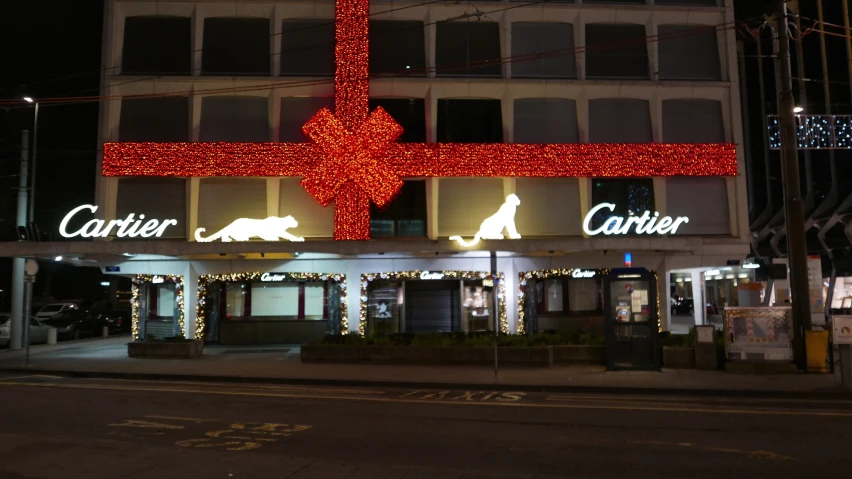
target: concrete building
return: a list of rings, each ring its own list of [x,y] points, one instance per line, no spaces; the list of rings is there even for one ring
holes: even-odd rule
[[[102,267],[106,273],[137,276],[137,337],[181,334],[227,344],[298,342],[330,332],[388,333],[489,330],[497,314],[502,331],[512,333],[583,327],[604,328],[600,278],[608,269],[623,267],[625,252],[632,253],[632,264],[657,273],[660,305],[669,305],[677,274],[694,275],[746,259],[749,239],[732,0],[577,1],[573,3],[466,3],[371,2],[369,12],[369,108],[383,107],[405,131],[392,148],[429,150],[436,143],[551,144],[536,152],[557,152],[541,159],[528,152],[511,160],[518,175],[507,174],[502,153],[467,158],[460,176],[439,165],[436,174],[400,175],[404,184],[385,208],[370,207],[370,241],[334,240],[346,225],[343,205],[322,206],[292,173],[253,175],[251,171],[274,171],[282,154],[274,144],[311,143],[301,128],[324,106],[334,111],[336,43],[338,89],[342,89],[341,36],[335,37],[335,3],[328,1],[108,1],[104,20],[103,75],[99,135],[105,151],[98,170],[96,210],[82,209],[69,216],[62,234],[86,241],[16,245],[17,251]],[[498,288],[495,312],[489,251],[497,251]],[[234,241],[196,241],[218,232],[231,232]],[[289,216],[297,221],[279,227],[258,220]],[[474,238],[479,232],[487,238],[467,247],[449,237]],[[660,327],[669,329],[669,307],[660,307]],[[493,225],[479,225],[494,214]]]

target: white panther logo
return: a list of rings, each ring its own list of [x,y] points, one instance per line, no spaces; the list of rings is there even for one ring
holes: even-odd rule
[[[282,218],[273,216],[263,219],[240,218],[234,221],[216,233],[205,238],[200,235],[205,232],[205,228],[198,228],[195,232],[195,239],[199,242],[210,242],[220,239],[224,242],[239,241],[248,241],[254,236],[266,241],[278,241],[282,239],[301,243],[305,238],[295,236],[286,230],[297,227],[299,223],[290,215]]]
[[[520,239],[521,235],[517,231],[514,219],[517,207],[520,203],[519,198],[514,194],[508,195],[504,204],[499,208],[498,212],[482,221],[479,230],[471,241],[466,241],[460,236],[452,236],[448,239],[456,241],[463,246],[471,246],[475,245],[482,239],[492,240],[497,239],[504,239],[503,231],[504,227],[508,233],[510,239]]]

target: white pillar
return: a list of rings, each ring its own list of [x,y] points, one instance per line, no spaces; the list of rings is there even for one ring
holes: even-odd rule
[[[704,281],[704,273],[699,271],[694,271],[691,273],[692,283],[692,293],[693,299],[694,319],[696,325],[702,325],[706,324],[705,317],[705,304]]]
[[[505,293],[505,305],[507,316],[508,329],[510,334],[517,334],[518,330],[518,306],[517,302],[518,286],[518,280],[514,262],[511,257],[506,258],[498,258],[498,273],[503,273],[504,277]]]

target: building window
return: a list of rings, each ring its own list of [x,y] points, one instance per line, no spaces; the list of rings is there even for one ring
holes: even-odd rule
[[[665,80],[721,80],[720,61],[717,40],[716,26],[678,25],[658,25],[658,33],[661,39],[658,43],[659,59],[659,78]]]
[[[369,25],[369,70],[371,74],[402,76],[425,76],[425,38],[424,23],[420,21],[380,20],[370,20]]]
[[[125,142],[185,142],[189,140],[189,101],[187,97],[164,97],[156,98],[122,99],[121,104],[118,141]]]
[[[280,121],[279,128],[279,141],[284,142],[310,142],[309,138],[303,133],[302,128],[315,114],[323,108],[327,108],[331,111],[334,111],[334,99],[330,97],[286,97],[281,99]]]
[[[261,178],[202,178],[199,186],[198,227],[206,229],[201,236],[206,237],[214,234],[237,219],[242,218],[262,219],[267,217],[267,205],[266,180]],[[291,232],[297,234],[298,230]]]
[[[527,98],[514,100],[514,143],[579,143],[576,107],[576,101],[567,99],[541,98]]]
[[[645,26],[632,24],[587,24],[585,28],[586,32],[586,78],[612,78],[649,79],[648,57]]]
[[[438,99],[438,109],[437,142],[476,142],[496,143],[503,142],[502,113],[500,100],[492,99]]]
[[[495,22],[442,22],[437,24],[436,53],[436,72],[437,76],[496,77],[502,76],[502,67],[499,24]]]
[[[597,229],[604,225],[608,219],[614,216],[627,217],[631,215],[641,215],[646,211],[655,212],[653,180],[649,178],[625,179],[601,178],[593,178],[592,183],[592,206],[602,203],[610,203],[615,204],[615,208],[611,211],[607,209],[602,209],[592,218],[591,229]],[[627,234],[635,234],[634,228]]]
[[[403,142],[426,142],[425,103],[423,99],[413,98],[371,98],[369,101],[369,107],[371,111],[380,106],[393,117],[395,121],[403,127],[403,133],[398,141]]]
[[[406,180],[397,196],[385,208],[380,209],[371,203],[371,237],[425,237],[427,216],[426,211],[426,193],[425,180]]]
[[[116,218],[125,218],[132,213],[136,215],[143,214],[149,218],[170,219],[177,219],[177,225],[165,229],[161,238],[186,238],[186,180],[182,178],[159,178],[141,177],[139,178],[119,178],[118,183],[118,189],[116,211]]]
[[[245,18],[213,17],[204,19],[204,26],[202,56],[202,73],[206,75],[270,75],[270,33],[269,20],[264,18]]]
[[[264,142],[269,141],[268,108],[268,98],[264,97],[241,96],[221,97],[202,97],[199,140],[203,142]]]
[[[663,131],[663,143],[725,143],[725,136],[721,102],[715,100],[695,99],[677,99],[662,101]]]
[[[512,76],[519,78],[576,78],[576,59],[574,51],[574,40],[573,25],[569,23],[523,22],[512,23],[512,58],[522,58],[511,62]]]
[[[125,74],[186,75],[191,75],[191,19],[187,17],[163,16],[133,16],[125,19],[121,72]]]
[[[504,202],[507,196],[503,184],[503,180],[499,178],[440,178],[438,182],[438,236],[445,237],[459,235],[466,238],[474,236],[477,232],[483,220],[493,215]],[[515,218],[522,215],[520,209]],[[523,199],[522,204],[519,208],[524,208]]]
[[[285,19],[282,24],[280,64],[280,74],[286,76],[333,76],[335,71],[334,56],[335,40],[334,19]]]
[[[516,194],[522,200],[515,216],[515,222],[518,232],[524,237],[561,236],[582,235],[582,218],[580,207],[579,183],[577,178],[516,178]]]
[[[649,102],[645,100],[616,98],[618,99],[597,99],[589,101],[589,143],[647,143],[653,141]]]

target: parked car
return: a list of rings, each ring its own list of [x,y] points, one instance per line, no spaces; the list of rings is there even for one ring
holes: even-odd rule
[[[677,315],[689,315],[693,314],[693,309],[694,307],[692,299],[683,298],[679,298],[672,306],[672,314]]]
[[[30,318],[29,340],[30,344],[46,343],[48,332],[51,328],[49,325],[44,324],[34,317]],[[11,313],[0,313],[0,347],[7,347],[10,341]]]
[[[108,327],[110,333],[116,333],[129,332],[131,329],[131,312],[128,310],[95,310],[90,313],[95,317],[96,334],[104,326]]]
[[[95,318],[90,312],[77,309],[69,309],[45,319],[41,320],[44,324],[57,328],[57,336],[61,339],[76,339],[83,336],[89,336],[94,334],[96,330],[96,323]]]
[[[48,304],[42,307],[36,314],[36,318],[41,319],[45,319],[56,315],[61,313],[65,311],[75,310],[79,310],[79,306],[74,303],[69,303],[54,303]]]

